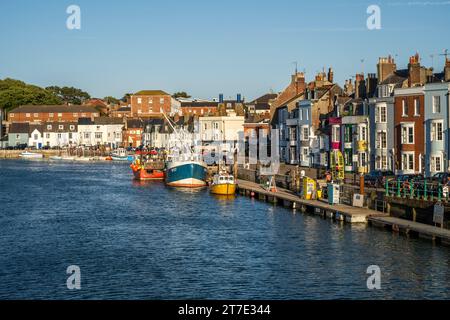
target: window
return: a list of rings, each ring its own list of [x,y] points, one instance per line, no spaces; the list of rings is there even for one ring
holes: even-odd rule
[[[13,113],[11,113],[10,116],[12,118],[14,118],[15,114]]]
[[[440,113],[441,111],[441,109],[440,96],[433,96],[432,101],[432,107],[433,113]]]
[[[214,122],[213,124],[213,128],[215,129],[219,129],[219,123],[218,122]]]
[[[402,115],[403,117],[407,117],[408,115],[408,104],[406,99],[402,100]]]
[[[61,139],[62,138],[62,134],[60,133],[58,133],[57,136],[58,139]]]
[[[26,113],[26,117],[29,118],[31,116],[30,113]]]
[[[137,103],[140,104],[142,103],[142,98],[137,98]]]
[[[297,128],[295,127],[290,127],[289,130],[289,136],[291,141],[297,141]]]
[[[71,133],[69,133],[69,139],[72,139],[73,138],[73,134]]]
[[[376,169],[379,170],[387,170],[387,156],[385,155],[381,155],[376,158]]]
[[[442,172],[442,157],[439,155],[435,156],[433,156],[431,157],[431,161],[430,165],[431,165],[430,171],[434,173],[438,172]]]
[[[54,113],[49,113],[49,117],[54,117]]]
[[[302,137],[303,139],[301,140],[305,141],[308,141],[309,139],[309,127],[303,127],[302,130]]]
[[[387,147],[387,133],[384,131],[380,131],[377,133],[376,148],[379,149],[386,149]]]
[[[435,121],[431,123],[431,141],[443,141],[443,122],[439,121]]]
[[[59,130],[63,130],[64,128],[64,126],[63,125],[59,125],[58,129],[59,127]]]
[[[90,137],[90,133],[87,132],[85,133],[84,134],[85,139],[89,139]]]
[[[402,170],[405,171],[414,171],[414,153],[403,153],[402,156]]]
[[[148,100],[149,104],[153,104],[153,98],[149,98],[149,102]]]
[[[76,117],[74,118],[78,117],[78,113],[73,113],[73,117]]]
[[[160,98],[160,104],[164,104],[164,98]]]
[[[70,125],[70,130],[75,130],[75,126],[74,125]]]
[[[360,153],[359,156],[360,164],[359,162],[361,168],[362,167],[366,167],[367,165],[367,154],[365,153]]]
[[[377,112],[378,112],[376,121],[379,123],[386,123],[387,121],[387,110],[386,106],[378,106],[377,108]]]
[[[47,130],[51,130],[52,129],[52,125],[47,125]]]
[[[38,134],[34,134],[34,140],[38,140]]]
[[[58,117],[62,117],[62,113],[58,113]]]
[[[419,99],[415,99],[414,102],[414,115],[416,116],[420,116],[420,103]]]
[[[414,144],[414,125],[412,124],[403,124],[401,130],[402,145],[403,144]]]
[[[86,118],[86,113],[82,113],[81,116],[82,118]],[[94,116],[95,118],[95,113]]]
[[[363,125],[359,127],[359,141],[366,141],[367,139],[367,127]]]
[[[309,157],[309,148],[302,148],[301,157],[301,161],[306,162],[304,161],[308,161]]]
[[[38,113],[34,113],[34,115],[33,115],[35,118],[40,116],[39,115]]]
[[[304,120],[303,119],[303,111],[304,110],[300,109],[299,116],[300,121]]]
[[[50,133],[47,133],[46,136],[47,139],[50,139]]]
[[[338,126],[333,126],[332,129],[332,142],[340,142],[340,127]]]
[[[100,132],[96,132],[95,134],[95,138],[98,139],[102,139],[102,133]]]
[[[309,109],[306,109],[306,120],[309,120]]]

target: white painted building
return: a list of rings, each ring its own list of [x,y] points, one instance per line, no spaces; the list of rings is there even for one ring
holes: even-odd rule
[[[42,135],[41,139],[42,143],[42,146],[51,147],[66,147],[75,146],[78,144],[78,140],[77,123],[73,122],[47,122],[42,125]],[[34,129],[30,136],[30,146],[35,144],[39,147],[39,129]]]
[[[241,134],[243,138],[245,117],[243,116],[238,116],[235,114],[231,114],[228,116],[204,117],[199,117],[199,132],[202,142],[207,143],[220,141],[221,142],[225,141],[237,143],[239,138],[239,134]]]
[[[40,124],[30,124],[30,136],[28,140],[28,146],[30,147],[34,147],[37,149],[41,149],[44,145],[44,126]]]
[[[124,120],[120,118],[99,117],[93,121],[90,119],[80,119],[78,123],[78,127],[79,145],[86,146],[108,146],[112,148],[116,148],[122,146],[122,134],[124,126]]]

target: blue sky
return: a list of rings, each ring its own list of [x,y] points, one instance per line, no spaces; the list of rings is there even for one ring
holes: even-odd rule
[[[380,1],[348,0],[321,0],[311,1],[295,0],[239,0],[216,1],[194,0],[187,1],[175,0],[156,1],[132,0],[125,1],[111,0],[17,0],[13,1],[0,1],[0,78],[11,77],[42,86],[55,85],[66,85],[79,87],[98,97],[110,95],[120,97],[125,93],[146,89],[161,89],[171,92],[183,90],[199,98],[212,98],[223,92],[227,98],[241,92],[249,100],[270,90],[280,91],[287,85],[294,68],[293,62],[298,61],[300,70],[306,70],[307,79],[311,80],[317,71],[330,66],[334,67],[336,80],[341,84],[357,72],[375,72],[377,59],[390,53],[395,56],[399,67],[405,67],[409,57],[418,51],[425,65],[432,66],[430,55],[442,53],[445,48],[450,49],[450,1],[440,0],[419,1],[405,0]],[[375,3],[381,7],[382,30],[370,31],[366,28],[367,7]],[[81,7],[81,30],[66,29],[67,6],[75,4]],[[433,62],[436,69],[442,69],[444,57],[436,57]]]

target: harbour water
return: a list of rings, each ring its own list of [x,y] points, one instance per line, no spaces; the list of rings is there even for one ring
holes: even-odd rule
[[[0,160],[0,299],[409,299],[413,298],[450,299],[450,249],[442,246],[434,246],[427,241],[409,239],[365,226],[340,224],[243,197],[227,199],[212,196],[206,190],[192,191],[168,188],[161,183],[140,183],[132,180],[129,167],[123,164],[95,163],[90,164],[54,163],[43,161]],[[66,270],[71,264],[81,267],[81,290],[69,291],[66,286]],[[367,267],[377,264],[381,269],[382,289],[373,291],[367,288]]]

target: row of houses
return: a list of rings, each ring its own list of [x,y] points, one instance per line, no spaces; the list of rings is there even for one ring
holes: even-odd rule
[[[292,82],[274,102],[270,127],[280,131],[279,150],[282,162],[305,167],[325,168],[350,173],[366,173],[372,170],[388,170],[400,174],[422,174],[430,176],[450,169],[449,156],[450,144],[449,125],[450,59],[446,58],[444,71],[436,74],[432,69],[420,65],[420,56],[417,54],[410,58],[407,69],[398,70],[393,57],[380,58],[377,67],[377,74],[356,74],[355,81],[347,80],[343,89],[333,82],[333,70],[319,73],[311,83],[305,83],[304,74],[300,73],[292,77]]]

